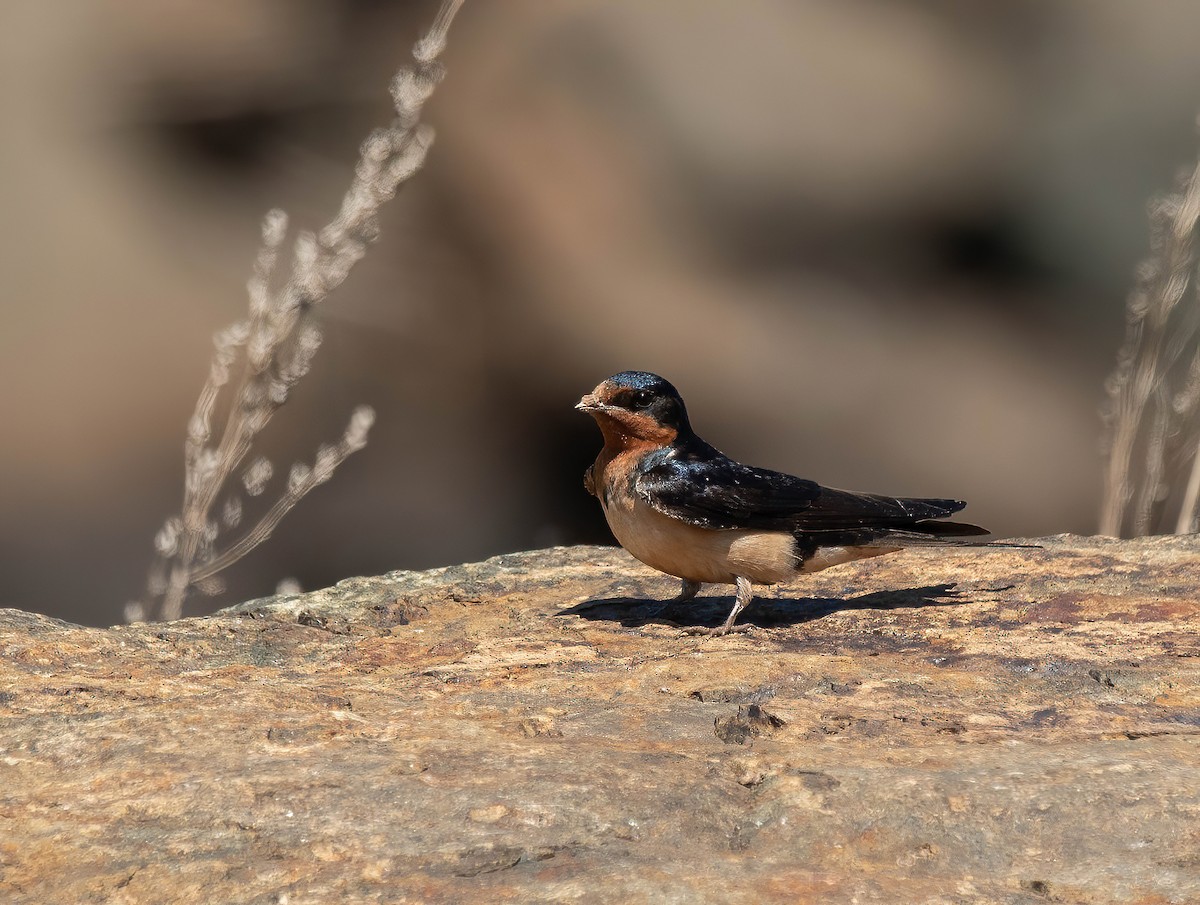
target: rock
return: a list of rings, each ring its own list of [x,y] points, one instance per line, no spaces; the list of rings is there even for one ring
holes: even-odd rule
[[[718,625],[731,603],[723,588],[687,609],[662,610],[676,584],[609,548],[553,549],[427,572],[354,579],[317,593],[250,602],[208,618],[98,630],[13,610],[0,611],[0,888],[4,902],[555,902],[1200,902],[1200,543],[1195,536],[1118,541],[1063,536],[1042,540],[1043,550],[915,550],[824,572],[768,593],[746,613],[753,631],[721,638],[685,637],[665,614]]]

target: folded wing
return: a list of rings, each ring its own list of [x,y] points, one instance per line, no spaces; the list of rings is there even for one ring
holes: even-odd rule
[[[936,536],[969,536],[989,533],[973,525],[934,521],[961,510],[966,504],[960,500],[897,498],[825,488],[818,483],[778,472],[741,465],[706,445],[694,449],[668,450],[648,458],[634,481],[637,494],[659,512],[701,527],[720,529],[785,530],[798,533],[860,534],[850,529],[885,529],[860,533],[875,536],[905,532]]]
[[[635,480],[635,493],[658,511],[691,524],[708,528],[734,528],[787,529],[821,494],[822,488],[814,482],[775,472],[742,465],[711,449],[688,452],[669,450],[647,457]]]

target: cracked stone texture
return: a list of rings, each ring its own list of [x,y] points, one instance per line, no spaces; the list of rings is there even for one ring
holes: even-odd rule
[[[770,591],[747,614],[752,632],[716,639],[683,636],[677,623],[719,624],[731,602],[725,588],[675,611],[660,605],[677,587],[613,548],[559,548],[427,572],[354,579],[312,594],[250,602],[208,618],[92,630],[13,610],[0,610],[0,899],[6,903],[85,902],[137,903],[516,902],[1196,903],[1200,900],[1200,543],[1196,537],[1122,541],[1064,536],[1042,540],[1043,550],[916,550],[834,569]]]

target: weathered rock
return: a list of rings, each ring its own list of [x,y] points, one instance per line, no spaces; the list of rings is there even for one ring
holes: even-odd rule
[[[1059,537],[1037,550],[913,551],[832,570],[778,590],[747,612],[753,632],[716,639],[685,636],[665,616],[716,624],[726,615],[728,595],[663,612],[676,586],[611,548],[554,549],[441,570],[352,580],[313,594],[248,603],[209,618],[95,631],[8,609],[0,615],[0,902],[80,902],[830,902],[1179,903],[1200,901],[1200,546],[1196,537],[1128,541]]]

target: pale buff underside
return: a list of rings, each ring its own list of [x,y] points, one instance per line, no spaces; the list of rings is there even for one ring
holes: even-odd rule
[[[760,584],[772,584],[789,579],[797,574],[814,572],[840,564],[897,551],[900,547],[822,547],[802,565],[797,562],[794,539],[790,533],[733,529],[719,530],[699,528],[661,514],[639,498],[602,504],[611,530],[624,548],[643,563],[668,574],[698,582],[733,584],[739,575]]]

